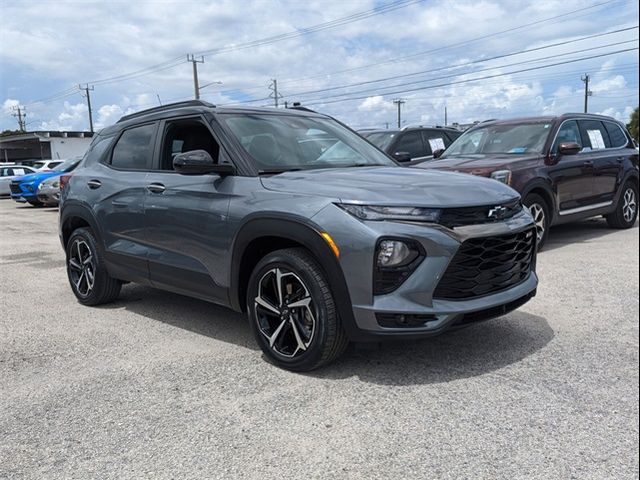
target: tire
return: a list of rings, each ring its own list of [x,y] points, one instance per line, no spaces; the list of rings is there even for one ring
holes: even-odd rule
[[[611,214],[605,216],[607,223],[611,228],[620,229],[626,229],[630,228],[635,224],[638,214],[638,189],[637,184],[629,180],[623,187],[622,192],[615,209]]]
[[[43,207],[44,205],[44,203],[38,200],[27,200],[27,202],[31,205],[35,207]]]
[[[342,354],[348,345],[348,339],[342,326],[328,282],[317,261],[304,248],[292,248],[275,251],[264,257],[256,266],[249,281],[247,297],[247,309],[251,327],[257,342],[268,359],[277,366],[288,370],[301,372],[313,370],[332,362]],[[280,296],[277,289],[278,281],[280,285]]]
[[[66,247],[66,253],[67,275],[73,292],[80,303],[89,307],[111,302],[117,298],[120,292],[121,282],[109,276],[105,265],[103,256],[92,231],[87,228],[79,228],[72,233]],[[90,281],[93,276],[93,282]]]
[[[528,207],[533,217],[536,224],[537,242],[537,248],[539,251],[543,247],[547,240],[549,232],[550,212],[550,207],[544,198],[537,194],[531,193],[526,196],[523,201],[523,204]]]

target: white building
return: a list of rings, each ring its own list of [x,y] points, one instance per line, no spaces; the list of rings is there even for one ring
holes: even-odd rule
[[[92,139],[93,133],[82,131],[78,132],[54,131],[35,131],[16,134],[0,137],[0,162],[18,162],[30,160],[49,159],[65,159],[84,155]]]

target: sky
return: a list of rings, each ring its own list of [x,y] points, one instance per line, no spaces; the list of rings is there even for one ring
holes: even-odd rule
[[[487,119],[559,114],[584,110],[584,75],[590,75],[589,112],[609,115],[626,122],[638,102],[638,0],[542,0],[537,2],[514,0],[319,0],[119,1],[0,1],[0,130],[17,128],[16,106],[26,112],[27,130],[89,130],[87,102],[77,85],[89,85],[95,129],[115,123],[121,115],[167,103],[194,98],[192,64],[186,60],[189,53],[204,57],[204,63],[197,63],[202,99],[218,105],[274,106],[269,85],[277,79],[280,108],[284,102],[297,102],[337,118],[355,128],[381,128],[397,126],[397,99],[402,99],[401,125],[441,125],[447,122],[468,123]]]

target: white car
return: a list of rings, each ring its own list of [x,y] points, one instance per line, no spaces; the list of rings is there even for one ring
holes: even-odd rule
[[[57,160],[39,160],[34,162],[33,164],[33,168],[37,170],[50,170],[64,162],[64,159],[59,159]]]
[[[34,173],[38,170],[36,168],[20,165],[14,165],[8,166],[0,166],[0,196],[6,196],[10,195],[10,183],[13,178]]]

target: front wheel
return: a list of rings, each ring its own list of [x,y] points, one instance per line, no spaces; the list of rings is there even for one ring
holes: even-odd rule
[[[43,207],[44,205],[44,203],[38,200],[32,200],[30,199],[26,201],[31,205],[35,207]]]
[[[638,214],[638,187],[632,182],[628,182],[624,185],[622,194],[614,212],[606,216],[605,217],[609,226],[618,229],[626,229],[631,227],[635,224]]]
[[[538,194],[533,193],[526,196],[523,201],[524,205],[528,208],[534,220],[536,229],[537,239],[537,247],[539,251],[542,248],[548,237],[548,234],[550,219],[549,207],[544,199]]]
[[[293,248],[275,251],[264,257],[254,269],[249,282],[247,304],[251,327],[257,341],[266,357],[280,367],[294,371],[308,371],[318,368],[331,362],[343,353],[348,343],[348,339],[340,321],[332,294],[324,274],[317,262],[307,251],[301,248]]]

